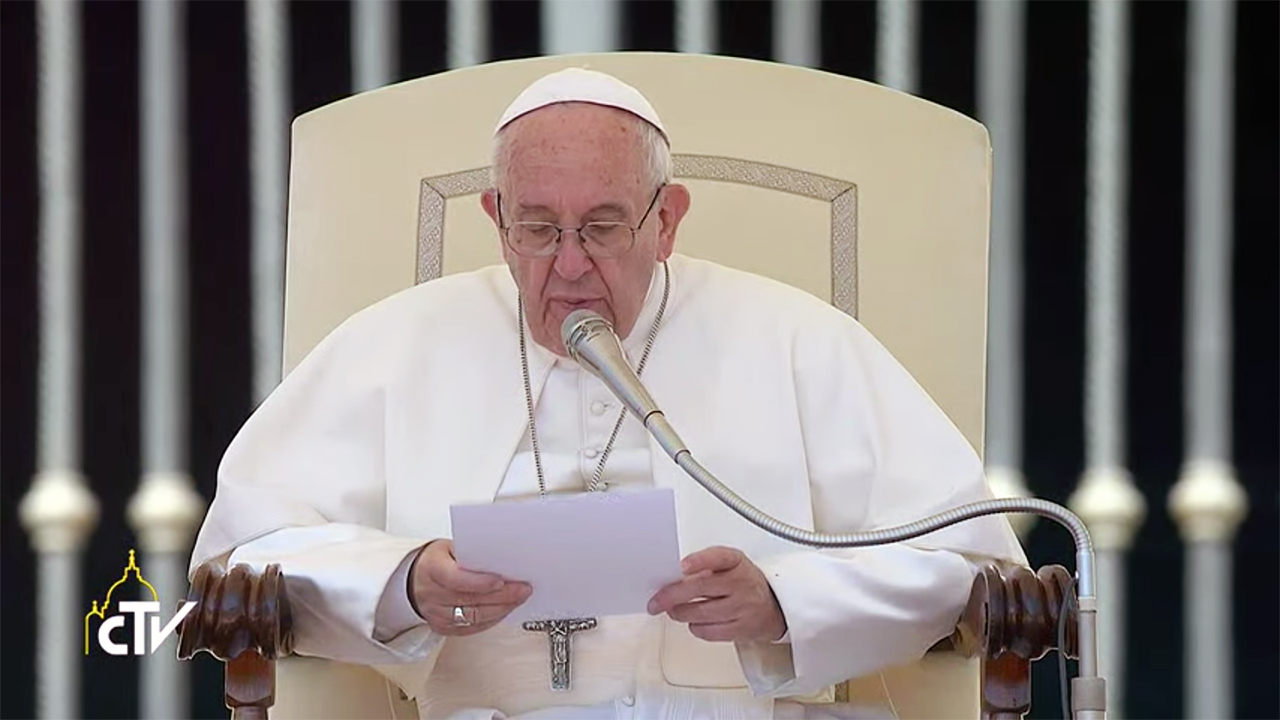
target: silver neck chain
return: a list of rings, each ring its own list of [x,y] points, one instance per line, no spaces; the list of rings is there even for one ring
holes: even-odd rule
[[[524,320],[523,300],[521,296],[517,301],[518,307],[519,342],[526,404],[528,415],[530,441],[533,453],[540,497],[546,497],[547,491],[536,427],[534,402],[531,386]],[[662,264],[664,276],[664,285],[660,305],[648,335],[644,349],[636,370],[637,375],[642,374],[655,340],[667,306],[670,288],[670,271],[666,262]],[[600,483],[605,465],[612,451],[628,411],[625,405],[621,411],[586,490],[592,492],[603,489]]]

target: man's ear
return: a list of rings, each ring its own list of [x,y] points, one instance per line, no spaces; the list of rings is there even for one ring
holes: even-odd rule
[[[504,261],[510,262],[507,245],[502,239],[502,234],[498,203],[500,203],[496,189],[491,188],[482,192],[480,198],[481,205],[484,211],[490,218],[494,224],[499,236],[499,243]]]
[[[658,261],[665,261],[673,254],[678,227],[691,206],[691,196],[686,186],[679,184],[670,184],[663,191],[662,203],[658,211],[660,223],[658,243]]]
[[[480,200],[483,210],[491,219],[494,223],[496,228],[500,226],[498,211],[497,193],[496,189],[490,188],[481,193]]]

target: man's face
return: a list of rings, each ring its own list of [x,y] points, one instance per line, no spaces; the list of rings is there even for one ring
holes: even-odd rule
[[[646,172],[639,119],[623,111],[588,104],[576,103],[548,106],[522,117],[506,128],[508,147],[506,168],[496,192],[485,192],[481,203],[496,225],[499,221],[498,197],[501,201],[501,222],[505,225],[520,221],[550,222],[571,230],[590,222],[621,222],[636,228],[658,189]],[[554,256],[525,258],[503,243],[503,255],[524,298],[527,322],[534,340],[554,353],[565,355],[559,332],[566,315],[579,308],[589,309],[609,320],[623,339],[631,333],[642,306],[657,262],[666,260],[673,252],[676,229],[689,204],[688,191],[683,186],[669,185],[662,190],[629,251],[617,257],[597,258],[587,254],[577,232],[565,231]]]

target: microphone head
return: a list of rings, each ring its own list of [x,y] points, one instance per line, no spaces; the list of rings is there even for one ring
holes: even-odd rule
[[[562,324],[561,333],[567,354],[582,368],[602,381],[641,422],[646,422],[650,415],[660,411],[629,364],[623,347],[610,322],[595,312],[583,309],[570,313]]]
[[[569,356],[576,361],[581,362],[579,349],[585,341],[601,332],[613,333],[613,329],[611,323],[594,311],[583,309],[571,311],[562,323],[561,334],[562,341]]]

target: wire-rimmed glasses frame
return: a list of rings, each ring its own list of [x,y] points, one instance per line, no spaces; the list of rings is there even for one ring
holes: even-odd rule
[[[564,233],[569,230],[577,233],[583,251],[590,257],[607,259],[622,256],[634,247],[638,231],[642,229],[667,184],[663,183],[658,187],[645,212],[635,227],[620,221],[592,221],[575,228],[564,228],[555,223],[540,221],[519,221],[503,226],[501,194],[495,191],[499,224],[505,244],[518,255],[533,258],[550,257],[558,252]],[[517,241],[512,240],[513,229],[517,236]],[[518,242],[523,237],[527,242]],[[625,229],[625,234],[617,235]]]

